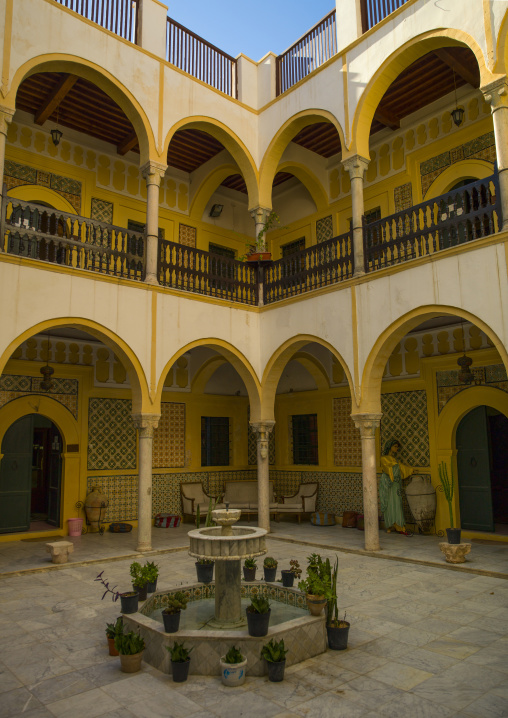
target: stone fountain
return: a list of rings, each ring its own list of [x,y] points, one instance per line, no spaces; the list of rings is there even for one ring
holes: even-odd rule
[[[253,558],[266,554],[265,542],[266,530],[256,527],[235,526],[241,515],[241,509],[227,509],[212,510],[212,518],[217,526],[193,530],[188,533],[190,544],[189,555],[198,559],[212,559],[215,563],[215,616],[209,623],[210,628],[231,629],[239,628],[245,625],[246,620],[241,611],[241,562],[247,558]]]

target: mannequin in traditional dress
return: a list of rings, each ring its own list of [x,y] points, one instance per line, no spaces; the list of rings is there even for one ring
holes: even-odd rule
[[[392,440],[386,443],[381,461],[382,474],[379,487],[380,507],[384,517],[385,526],[388,533],[394,530],[407,536],[413,536],[412,532],[406,529],[405,525],[402,498],[402,480],[408,477],[417,470],[402,463],[396,456],[400,448],[400,443],[396,440]]]

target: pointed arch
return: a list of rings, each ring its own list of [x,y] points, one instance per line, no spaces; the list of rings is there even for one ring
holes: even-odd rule
[[[73,205],[64,197],[53,189],[31,184],[29,185],[22,185],[11,188],[7,193],[8,197],[26,202],[35,202],[40,201],[46,203],[56,210],[70,214],[77,214]]]
[[[226,178],[234,174],[239,174],[239,168],[230,163],[224,164],[214,169],[202,182],[198,188],[191,202],[189,216],[193,219],[197,221],[201,220],[207,204],[213,194]]]
[[[287,161],[280,164],[277,169],[278,172],[287,172],[295,176],[306,188],[310,194],[316,206],[318,212],[323,211],[329,204],[327,194],[321,182],[316,175],[303,164],[291,161]]]

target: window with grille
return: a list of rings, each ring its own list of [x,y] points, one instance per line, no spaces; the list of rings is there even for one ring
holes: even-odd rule
[[[295,415],[291,417],[292,421],[293,464],[318,464],[318,443],[317,414],[308,414],[304,415]]]
[[[143,233],[145,232],[146,224],[133,220],[128,220],[127,227],[128,231],[133,231]],[[165,232],[164,228],[158,227],[158,235],[159,239],[165,239]]]
[[[230,463],[230,440],[229,417],[201,417],[201,466],[228,466]]]

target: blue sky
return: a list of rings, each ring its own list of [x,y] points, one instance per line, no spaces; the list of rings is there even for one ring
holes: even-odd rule
[[[310,29],[335,7],[335,0],[212,0],[162,0],[169,8],[169,15],[177,21],[230,55],[235,56],[241,52],[257,62],[269,51],[280,54]]]

